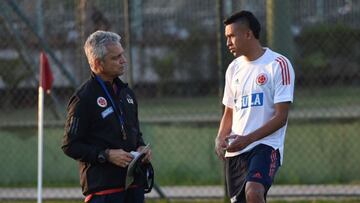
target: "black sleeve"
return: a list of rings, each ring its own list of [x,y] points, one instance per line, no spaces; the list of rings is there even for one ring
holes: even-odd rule
[[[103,150],[96,146],[91,145],[87,142],[90,123],[90,116],[88,108],[85,102],[81,102],[79,97],[75,95],[70,100],[67,109],[67,116],[65,126],[65,131],[63,141],[62,149],[65,154],[74,159],[79,161],[91,163],[96,163],[98,154]]]
[[[136,127],[139,133],[138,132],[138,136],[137,147],[141,146],[145,146],[145,143],[143,139],[141,130],[140,129],[138,114],[138,103],[135,95],[131,90],[132,98],[134,98],[134,102],[136,111],[135,114],[136,112]]]

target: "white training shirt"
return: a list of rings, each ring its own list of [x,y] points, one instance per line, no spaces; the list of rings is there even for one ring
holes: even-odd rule
[[[233,109],[233,113],[231,134],[241,135],[245,136],[261,127],[273,117],[275,112],[275,108],[274,104],[282,102],[293,102],[294,82],[294,71],[292,66],[287,58],[273,51],[268,48],[264,48],[266,52],[260,57],[253,61],[247,61],[243,55],[233,60],[226,71],[223,104],[228,107]],[[225,157],[232,157],[248,151],[257,145],[262,143],[271,146],[275,149],[279,149],[282,163],[285,134],[287,126],[287,124],[275,132],[249,145],[243,150],[236,152],[226,152]]]

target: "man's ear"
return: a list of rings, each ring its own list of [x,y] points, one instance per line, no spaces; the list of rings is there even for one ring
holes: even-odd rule
[[[253,32],[249,29],[245,34],[246,38],[248,39],[252,39],[254,37]]]
[[[101,73],[103,70],[103,61],[100,59],[94,59],[93,64],[94,64],[93,69],[94,72],[97,73]]]

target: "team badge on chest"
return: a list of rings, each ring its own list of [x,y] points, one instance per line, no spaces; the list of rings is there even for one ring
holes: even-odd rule
[[[98,97],[97,100],[97,104],[101,107],[105,108],[107,105],[107,100],[103,97]]]
[[[260,86],[266,84],[266,83],[268,80],[268,78],[266,74],[264,73],[260,73],[256,78],[256,84]]]

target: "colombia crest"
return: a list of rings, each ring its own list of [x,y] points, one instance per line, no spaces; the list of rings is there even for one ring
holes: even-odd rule
[[[261,73],[256,77],[256,81],[257,85],[261,86],[262,85],[266,84],[266,83],[268,79],[267,75],[265,73]]]
[[[100,107],[104,107],[103,108],[107,106],[107,102],[105,98],[103,97],[98,97],[97,99],[97,103]]]

